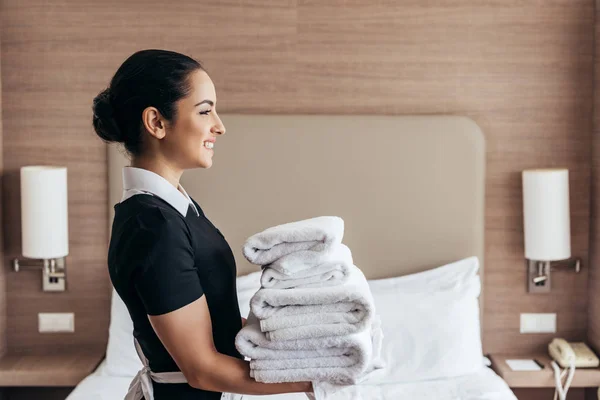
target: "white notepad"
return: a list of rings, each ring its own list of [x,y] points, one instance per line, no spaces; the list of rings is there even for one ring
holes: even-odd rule
[[[507,359],[506,362],[511,369],[515,371],[538,371],[542,369],[538,363],[531,359]]]

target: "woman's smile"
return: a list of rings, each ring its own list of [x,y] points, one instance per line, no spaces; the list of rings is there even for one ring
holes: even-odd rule
[[[210,141],[204,141],[202,144],[203,149],[208,152],[212,155],[214,154],[214,142]]]

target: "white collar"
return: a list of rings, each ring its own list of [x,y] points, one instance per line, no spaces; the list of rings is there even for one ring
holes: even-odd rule
[[[146,192],[161,198],[172,206],[181,214],[185,217],[189,208],[190,204],[198,217],[200,214],[187,193],[179,183],[178,190],[163,177],[149,170],[133,167],[124,167],[122,172],[123,184],[123,199],[131,196],[127,193],[133,194],[141,192]]]

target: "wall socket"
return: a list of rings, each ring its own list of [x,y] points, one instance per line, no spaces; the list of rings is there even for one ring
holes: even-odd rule
[[[42,275],[42,285],[43,291],[58,292],[65,291],[65,279],[63,278],[53,277],[43,272]]]
[[[556,313],[521,313],[520,316],[520,333],[556,333]]]
[[[38,313],[38,328],[40,333],[53,332],[74,332],[74,313]]]

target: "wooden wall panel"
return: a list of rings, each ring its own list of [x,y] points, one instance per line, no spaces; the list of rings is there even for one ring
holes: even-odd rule
[[[7,307],[6,300],[7,302],[6,289],[6,273],[5,268],[0,268],[0,356],[6,352],[6,339]],[[2,111],[2,85],[0,80],[0,150],[3,146]],[[3,155],[1,150],[0,153],[0,187],[2,189],[4,172],[3,169]],[[0,232],[0,261],[3,257],[3,242],[4,228]],[[0,195],[0,226],[4,226],[2,216],[2,200]],[[1,51],[1,40],[0,43],[0,77],[1,75],[1,62],[2,58]],[[1,38],[2,26],[2,21],[0,17],[0,36]],[[0,14],[2,12],[0,8]]]
[[[87,35],[81,16],[85,8],[71,11],[71,5],[65,3],[48,7],[46,2],[3,2],[3,38],[2,79],[4,83],[4,114],[11,116],[5,122],[5,132],[12,132],[5,139],[5,185],[3,189],[5,229],[5,265],[9,266],[12,258],[21,254],[19,167],[30,164],[46,164],[67,165],[68,171],[69,224],[70,252],[67,261],[68,291],[61,293],[41,292],[41,271],[7,272],[8,322],[7,335],[9,350],[49,350],[76,345],[101,346],[106,344],[110,304],[108,275],[106,267],[107,232],[106,227],[107,179],[105,146],[92,135],[90,110],[92,95],[101,85],[93,80],[95,68],[89,55],[96,52],[95,39]],[[75,312],[75,334],[38,334],[37,317],[38,312]],[[77,47],[81,40],[88,41],[89,47],[87,53],[80,54],[81,49]],[[75,24],[68,28],[65,23]]]
[[[596,19],[597,21],[595,29],[596,47],[596,54],[594,65],[595,70],[594,89],[595,91],[593,121],[594,125],[592,141],[592,159],[591,204],[590,252],[590,262],[591,268],[590,272],[589,287],[588,340],[598,353],[600,350],[600,56],[600,1],[596,0]]]
[[[593,58],[594,4],[592,0],[509,1],[505,0],[373,1],[368,0],[203,2],[184,0],[168,7],[162,2],[124,2],[60,1],[48,7],[44,1],[3,1],[2,71],[5,120],[5,168],[8,175],[4,191],[6,228],[6,260],[20,252],[17,168],[30,163],[61,163],[69,167],[71,253],[69,257],[70,291],[60,294],[41,293],[39,273],[8,274],[9,346],[34,347],[63,344],[66,337],[36,334],[36,313],[44,311],[76,311],[77,332],[69,337],[75,343],[104,342],[108,320],[108,285],[106,277],[106,183],[105,148],[92,132],[90,108],[92,97],[105,86],[120,63],[136,49],[166,48],[187,53],[203,61],[216,84],[220,112],[348,114],[448,114],[469,116],[479,124],[487,137],[486,253],[484,343],[486,351],[544,350],[549,335],[519,335],[519,312],[557,312],[559,334],[572,339],[584,337],[587,325],[587,295]],[[571,169],[573,253],[585,260],[582,274],[555,274],[551,295],[527,295],[525,286],[520,172],[523,168],[561,166]],[[369,132],[365,132],[365,161],[369,162],[368,144]]]

